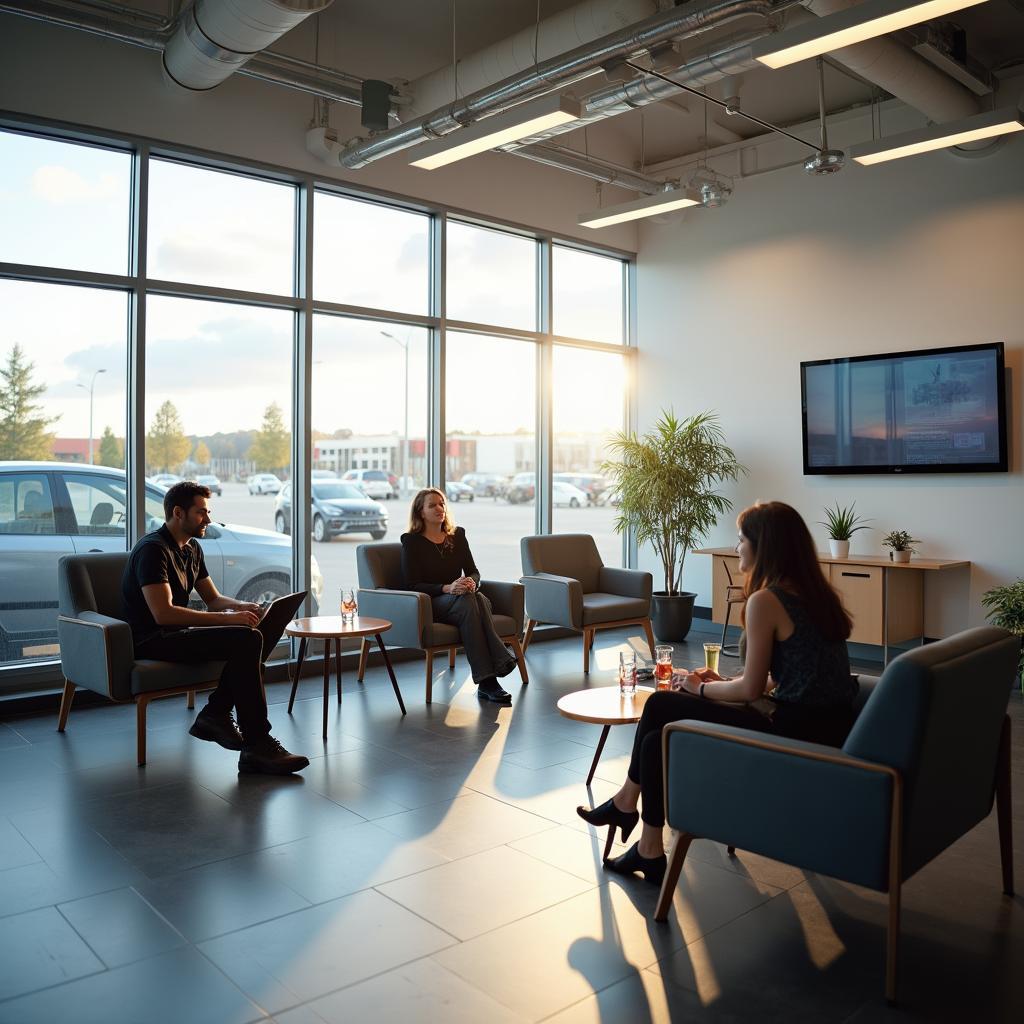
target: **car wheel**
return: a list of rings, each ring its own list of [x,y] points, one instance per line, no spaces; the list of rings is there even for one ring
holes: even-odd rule
[[[273,601],[290,593],[289,583],[287,577],[273,575],[258,576],[243,587],[238,595],[238,599],[245,602],[264,603]]]
[[[579,501],[574,497],[570,499],[569,506],[572,508],[576,508],[580,507]]]
[[[472,502],[474,501],[475,495],[471,494],[468,497],[468,501]]]
[[[313,536],[314,540],[321,543],[329,540],[325,524],[321,516],[318,515],[314,517],[313,528]]]
[[[373,540],[379,540],[383,539],[386,535],[386,530],[380,530],[376,531],[371,531],[370,535]]]
[[[287,524],[284,516],[282,512],[278,512],[275,517],[275,528],[276,532],[283,534],[287,533]]]

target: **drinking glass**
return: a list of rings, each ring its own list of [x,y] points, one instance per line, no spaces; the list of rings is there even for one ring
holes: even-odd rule
[[[661,690],[670,689],[673,671],[672,663],[673,647],[669,645],[660,645],[655,647],[655,669],[656,689]]]
[[[717,673],[719,665],[719,657],[721,649],[721,644],[714,642],[705,642],[703,646],[705,654],[705,667]]]
[[[350,626],[354,624],[354,620],[357,612],[357,604],[354,590],[350,588],[342,588],[341,593],[340,608],[343,625]]]
[[[619,652],[619,675],[620,695],[631,696],[636,693],[637,679],[637,661],[635,651]]]

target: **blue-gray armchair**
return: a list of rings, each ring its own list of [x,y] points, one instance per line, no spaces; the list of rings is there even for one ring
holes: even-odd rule
[[[135,702],[137,707],[137,762],[141,767],[146,762],[146,715],[149,702],[160,697],[187,694],[189,708],[193,708],[195,691],[216,688],[224,665],[223,661],[187,665],[153,660],[136,660],[130,626],[122,619],[121,580],[128,557],[127,551],[63,556],[58,563],[59,603],[58,630],[62,667],[65,683],[59,711],[58,732],[65,731],[76,687],[87,688],[118,702]]]
[[[655,641],[650,619],[653,579],[650,572],[604,566],[593,537],[586,534],[525,536],[520,540],[527,622],[523,645],[524,651],[528,646],[537,623],[555,624],[583,631],[583,673],[589,673],[590,652],[597,630],[637,625],[644,629],[653,662]]]
[[[393,626],[384,636],[388,646],[423,650],[426,656],[426,703],[432,703],[433,659],[435,654],[446,650],[449,658],[449,670],[454,668],[457,648],[462,644],[457,626],[433,622],[431,599],[425,594],[405,589],[401,565],[401,543],[377,543],[358,546],[356,551],[359,586],[358,604],[361,614],[390,620]],[[523,684],[528,684],[529,680],[520,640],[524,621],[524,588],[518,583],[480,580],[480,589],[491,601],[493,622],[499,637],[514,650]],[[369,639],[362,640],[357,679],[362,682],[369,651]]]
[[[720,725],[691,721],[668,724],[663,733],[667,822],[676,833],[654,918],[665,921],[691,839],[706,838],[889,894],[886,997],[895,1002],[901,884],[987,816],[996,800],[1004,892],[1013,893],[1010,785],[1010,723],[1006,710],[1020,652],[1020,639],[997,627],[980,627],[905,653],[890,663],[871,692],[842,748],[822,746]]]

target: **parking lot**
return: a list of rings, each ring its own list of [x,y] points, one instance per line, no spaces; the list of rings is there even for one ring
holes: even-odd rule
[[[534,532],[534,505],[511,505],[500,499],[478,497],[473,502],[461,501],[450,505],[455,522],[465,528],[482,576],[505,580],[518,579],[522,572],[519,550],[519,538]],[[621,542],[613,527],[616,510],[610,507],[554,508],[554,528],[559,533],[581,532],[593,534],[606,564],[621,564]],[[372,542],[368,534],[354,534],[337,538],[328,543],[313,544],[312,550],[324,576],[325,607],[332,607],[341,587],[355,585],[357,581],[355,552],[358,545]],[[274,495],[250,495],[244,483],[223,483],[223,496],[210,499],[214,520],[273,530]],[[398,499],[384,502],[390,516],[387,541],[396,541],[407,528],[409,499]]]

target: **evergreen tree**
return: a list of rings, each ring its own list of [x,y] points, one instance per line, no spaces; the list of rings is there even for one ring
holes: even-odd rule
[[[96,461],[98,465],[124,469],[124,449],[123,442],[115,436],[110,426],[106,426],[101,437]]]
[[[146,437],[146,460],[148,471],[176,472],[191,450],[191,444],[184,432],[179,414],[173,403],[168,400],[163,403],[157,411],[150,429]]]
[[[192,460],[198,467],[209,467],[212,458],[210,450],[204,441],[199,441],[194,450],[192,456]]]
[[[275,403],[271,403],[265,411],[262,427],[256,434],[247,454],[248,458],[253,461],[258,471],[270,471],[287,467],[290,460],[290,433],[285,427],[281,408]]]
[[[54,434],[47,429],[60,418],[41,416],[42,406],[37,400],[46,392],[46,385],[33,384],[31,378],[35,364],[25,361],[23,349],[16,343],[9,354],[6,366],[0,369],[0,460],[47,460],[52,458]]]

